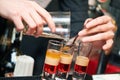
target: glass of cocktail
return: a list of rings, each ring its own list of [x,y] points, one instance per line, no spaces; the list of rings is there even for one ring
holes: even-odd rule
[[[92,43],[89,43],[81,42],[78,47],[77,55],[76,58],[74,66],[73,76],[73,80],[76,79],[74,80],[81,79],[79,80],[84,80],[84,79],[86,75],[87,67],[89,63],[89,58],[88,57],[92,47]]]
[[[74,52],[74,46],[70,47],[72,46],[64,46],[62,49],[62,54],[60,55],[60,59],[58,67],[58,69],[56,77],[58,79],[63,79],[61,80],[65,79],[66,80],[68,76],[68,74],[70,70],[72,60]]]
[[[55,40],[50,40],[48,44],[48,47],[47,48],[45,61],[43,69],[43,77],[48,80],[50,79],[54,79],[56,74],[58,64],[59,64],[60,59],[60,55],[62,52],[61,51],[63,44],[62,42]]]

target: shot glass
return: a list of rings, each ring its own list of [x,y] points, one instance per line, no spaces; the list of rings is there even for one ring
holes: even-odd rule
[[[46,56],[43,69],[43,78],[47,80],[54,80],[57,70],[58,63],[59,65],[61,51],[63,44],[62,42],[55,40],[50,40],[48,43],[47,51],[46,52]]]
[[[73,77],[72,76],[73,80],[84,80],[86,75],[87,67],[89,63],[89,58],[88,58],[90,51],[92,47],[92,43],[87,43],[81,42],[78,47],[78,50],[75,62],[74,66]]]
[[[57,74],[55,79],[58,80],[67,80],[69,71],[70,71],[71,64],[74,52],[74,46],[70,47],[72,46],[64,46],[62,49],[62,54],[60,56],[60,61],[59,62]]]

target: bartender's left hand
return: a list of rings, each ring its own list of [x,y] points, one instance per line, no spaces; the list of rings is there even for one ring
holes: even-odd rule
[[[94,19],[87,19],[84,24],[84,29],[82,30],[78,33],[79,37],[83,37],[81,39],[82,42],[91,42],[98,41],[102,40],[104,44],[103,43],[102,49],[106,52],[104,53],[108,54],[112,47],[113,43],[113,39],[115,35],[115,30],[116,32],[117,28],[113,21],[113,19],[109,16],[105,15],[105,16],[98,17]]]

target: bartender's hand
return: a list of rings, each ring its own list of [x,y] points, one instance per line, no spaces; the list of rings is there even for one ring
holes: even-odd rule
[[[55,25],[52,19],[50,14],[44,9],[35,2],[30,0],[0,0],[0,16],[1,16],[8,19],[12,20],[16,26],[16,30],[18,31],[22,31],[25,27],[23,23],[24,21],[27,25],[27,29],[26,34],[29,35],[39,36],[42,32],[43,30],[43,26],[44,24],[48,24],[48,25],[53,33],[55,30]]]
[[[98,41],[99,42],[100,41],[101,42],[97,44],[97,45],[102,44],[101,41],[99,40],[102,40],[104,44],[103,43],[102,49],[106,51],[106,54],[108,54],[111,48],[112,48],[114,35],[115,35],[115,30],[116,32],[117,28],[114,23],[112,18],[109,16],[103,16],[93,19],[87,19],[84,24],[84,29],[82,30],[78,33],[79,37],[83,37],[80,39],[84,42],[91,42]]]

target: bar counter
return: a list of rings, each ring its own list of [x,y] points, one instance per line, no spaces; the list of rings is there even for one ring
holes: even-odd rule
[[[41,77],[42,76],[31,76],[27,77],[0,77],[0,80],[42,80]],[[87,75],[86,76],[85,80],[93,80],[92,77],[93,76]],[[67,80],[72,80],[72,75],[70,75]]]

